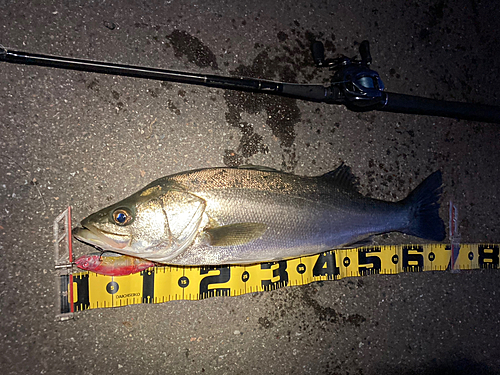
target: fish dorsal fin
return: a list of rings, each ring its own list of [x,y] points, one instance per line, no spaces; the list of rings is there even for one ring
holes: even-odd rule
[[[282,171],[269,167],[265,166],[261,166],[249,164],[244,164],[246,165],[241,165],[236,168],[240,169],[255,170],[259,171],[270,172],[278,172],[282,173]]]
[[[350,167],[343,163],[334,170],[326,173],[320,176],[319,177],[344,189],[349,191],[358,193],[359,183],[357,179],[353,174]]]
[[[267,225],[262,223],[255,223],[250,222],[246,223],[241,223],[226,225],[205,230],[204,234],[210,245],[215,246],[230,246],[246,244],[261,237],[267,229]]]

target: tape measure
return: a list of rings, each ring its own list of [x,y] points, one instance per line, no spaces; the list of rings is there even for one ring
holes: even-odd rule
[[[319,254],[274,262],[267,262],[250,265],[231,265],[202,267],[156,266],[135,274],[124,276],[106,276],[90,272],[73,272],[73,262],[71,228],[71,211],[70,206],[54,220],[54,236],[56,271],[57,309],[56,319],[63,320],[71,319],[75,312],[91,309],[127,306],[128,305],[162,303],[175,300],[198,300],[216,296],[237,296],[249,293],[268,291],[287,286],[304,285],[317,281],[338,280],[347,277],[356,277],[374,274],[395,274],[407,272],[484,269],[499,269],[499,244],[459,244],[457,207],[450,201],[450,244],[398,245],[376,246],[330,251]]]
[[[105,276],[86,271],[74,273],[69,277],[61,279],[61,308],[61,314],[91,309],[117,307],[138,304],[162,303],[174,300],[197,300],[217,296],[238,296],[242,294],[272,290],[286,286],[303,285],[316,281],[337,280],[347,277],[364,276],[372,274],[396,274],[404,272],[441,271],[450,270],[451,258],[451,245],[441,244],[377,246],[342,250],[333,250],[320,254],[275,262],[269,262],[246,266],[233,265],[200,267],[157,266],[136,274],[124,276]],[[455,264],[455,269],[475,269],[486,268],[499,269],[499,244],[461,244]]]

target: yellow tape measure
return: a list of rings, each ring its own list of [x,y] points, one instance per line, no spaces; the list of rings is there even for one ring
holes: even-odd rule
[[[444,244],[419,245],[376,246],[342,250],[333,250],[321,254],[276,262],[270,262],[244,266],[235,265],[227,266],[193,267],[161,266],[153,267],[140,273],[124,276],[105,276],[89,272],[79,272],[60,277],[61,303],[61,314],[90,309],[125,306],[135,304],[163,303],[174,300],[197,300],[215,296],[237,296],[248,293],[272,290],[286,286],[308,284],[312,282],[326,280],[338,280],[346,277],[363,276],[371,274],[395,274],[405,272],[442,271],[452,269],[471,269],[488,268],[499,269],[499,244],[461,244],[455,260],[451,262],[452,246]]]

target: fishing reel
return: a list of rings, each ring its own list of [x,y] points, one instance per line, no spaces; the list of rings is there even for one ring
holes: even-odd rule
[[[345,105],[350,109],[356,111],[367,111],[380,108],[386,104],[387,96],[384,92],[385,87],[378,73],[369,68],[372,61],[369,46],[369,42],[366,40],[360,44],[359,51],[361,59],[357,61],[356,57],[350,58],[343,56],[332,59],[325,59],[323,42],[315,41],[311,46],[314,62],[317,67],[328,67],[335,72],[332,78],[331,86],[332,92],[336,94],[334,100],[336,102],[340,102]]]

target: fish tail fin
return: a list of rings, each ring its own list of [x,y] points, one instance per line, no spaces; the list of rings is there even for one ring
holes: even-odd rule
[[[407,228],[401,232],[425,239],[436,241],[442,241],[446,236],[445,228],[443,220],[439,217],[439,200],[442,193],[442,176],[440,171],[436,171],[429,176],[416,187],[402,202],[406,206],[409,208],[409,224]]]

